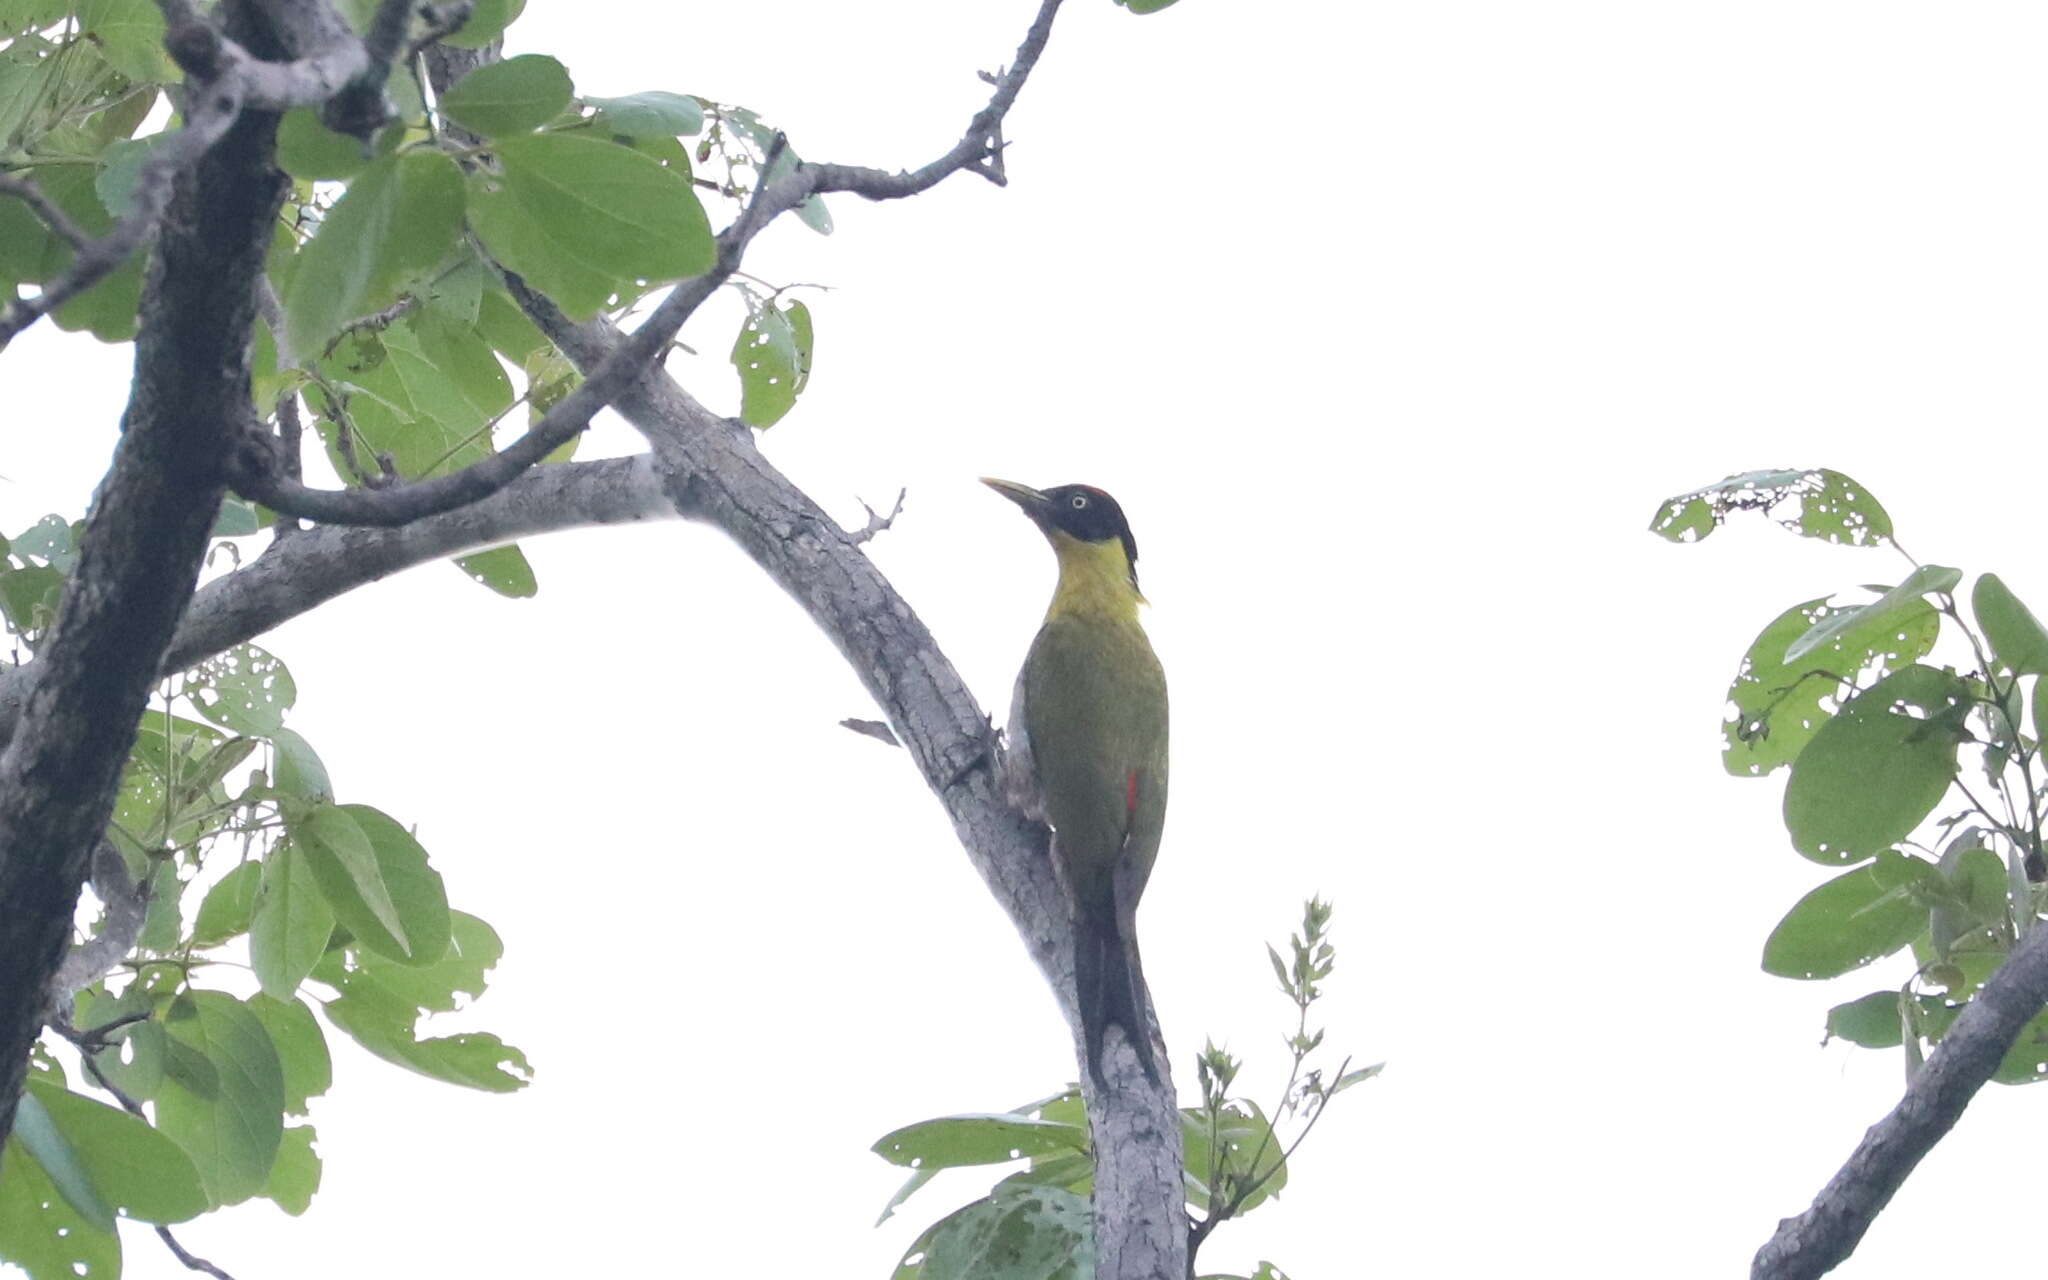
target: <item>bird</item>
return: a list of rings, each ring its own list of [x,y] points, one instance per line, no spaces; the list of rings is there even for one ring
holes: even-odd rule
[[[1168,777],[1168,697],[1163,669],[1138,619],[1137,544],[1120,504],[1102,489],[1075,483],[1042,490],[1011,481],[983,477],[983,483],[1019,506],[1045,536],[1058,559],[1058,584],[1017,679],[1000,768],[1006,798],[1027,815],[1052,827],[1051,859],[1073,916],[1076,996],[1088,1072],[1099,1088],[1104,1085],[1102,1058],[1106,1029],[1118,1025],[1149,1081],[1159,1084],[1135,932],[1135,912],[1158,852],[1166,809]]]

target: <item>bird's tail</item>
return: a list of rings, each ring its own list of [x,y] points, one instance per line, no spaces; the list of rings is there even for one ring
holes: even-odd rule
[[[1105,1030],[1112,1023],[1120,1026],[1137,1055],[1146,1076],[1156,1086],[1160,1081],[1146,1018],[1141,969],[1135,942],[1120,925],[1113,903],[1102,910],[1084,908],[1080,914],[1076,944],[1076,993],[1089,1072],[1098,1086],[1105,1084],[1101,1060]]]

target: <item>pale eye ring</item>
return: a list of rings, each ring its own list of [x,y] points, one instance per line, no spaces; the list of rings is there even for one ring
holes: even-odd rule
[[[1073,509],[1078,510],[1086,509],[1088,505],[1088,499],[1083,495],[1075,494],[1070,499],[1070,504]]]

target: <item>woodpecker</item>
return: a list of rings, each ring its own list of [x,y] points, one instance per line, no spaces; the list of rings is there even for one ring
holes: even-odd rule
[[[1157,855],[1166,808],[1168,771],[1168,700],[1163,670],[1138,620],[1137,542],[1118,503],[1103,490],[1079,484],[1043,490],[986,477],[983,482],[1019,506],[1049,540],[1060,570],[1051,604],[1019,674],[1005,737],[1004,786],[1011,803],[1052,827],[1052,864],[1069,900],[1075,928],[1076,997],[1089,1073],[1102,1086],[1105,1030],[1118,1025],[1149,1080],[1159,1083],[1135,934],[1135,910]]]

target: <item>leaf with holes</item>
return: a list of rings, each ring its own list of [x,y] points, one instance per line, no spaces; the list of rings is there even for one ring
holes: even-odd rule
[[[1082,1127],[1015,1114],[969,1114],[937,1118],[906,1126],[883,1136],[870,1149],[895,1164],[922,1169],[994,1164],[1057,1151],[1087,1149],[1088,1134]]]
[[[478,67],[464,75],[441,97],[440,108],[455,122],[486,139],[528,132],[550,122],[568,106],[574,96],[573,83],[563,64],[553,57],[528,53]]]
[[[76,1277],[118,1276],[122,1266],[119,1236],[92,1223],[75,1211],[17,1135],[8,1138],[0,1165],[0,1258],[22,1269],[33,1280],[72,1280]]]
[[[210,1205],[192,1160],[178,1144],[144,1121],[120,1109],[68,1091],[51,1082],[31,1080],[24,1098],[36,1097],[88,1176],[97,1196],[118,1213],[146,1222],[164,1224],[186,1221],[206,1211]]]
[[[454,562],[460,570],[474,581],[507,598],[529,598],[537,594],[537,579],[529,563],[517,545],[509,545],[456,558]]]
[[[419,1039],[415,1031],[421,1009],[410,998],[380,981],[376,973],[359,968],[344,975],[339,984],[344,994],[324,1006],[329,1021],[373,1054],[432,1078],[490,1092],[514,1092],[530,1082],[532,1070],[523,1054],[489,1033],[464,1033],[451,1036]]]
[[[1888,625],[1893,619],[1913,613],[1929,594],[1947,594],[1959,583],[1962,575],[1958,569],[1924,564],[1915,568],[1904,581],[1886,591],[1876,601],[1832,616],[1818,623],[1787,648],[1784,661],[1789,664],[1830,646],[1837,636],[1848,631]]]
[[[1736,776],[1761,776],[1792,762],[1832,714],[1822,704],[1842,696],[1844,682],[1855,682],[1863,672],[1885,674],[1924,655],[1932,648],[1939,630],[1940,616],[1924,598],[1896,614],[1873,620],[1866,615],[1858,625],[1838,631],[1793,663],[1783,657],[1793,642],[1827,620],[1851,611],[1822,597],[1795,605],[1767,626],[1750,647],[1727,695],[1733,712],[1724,724],[1724,768]]]
[[[1845,873],[1808,892],[1775,927],[1764,946],[1762,968],[1773,975],[1798,979],[1822,979],[1838,976],[1904,948],[1927,924],[1928,910],[1913,890],[1937,877],[1934,867],[1921,859],[1888,851],[1869,863]]]
[[[503,139],[493,149],[501,169],[495,174],[480,169],[470,177],[470,222],[493,255],[579,320],[604,307],[613,293],[701,274],[712,267],[716,248],[708,219],[687,177],[632,149],[569,134],[540,134]]]
[[[1955,774],[1958,739],[1948,720],[1967,704],[1968,691],[1957,676],[1917,663],[1899,670],[1851,699],[1813,738],[1794,762],[1783,802],[1784,821],[1796,849],[1817,862],[1841,864],[1860,861],[1903,841],[1941,800]],[[1918,711],[1918,718],[1894,707]]]
[[[187,691],[201,714],[215,723],[239,733],[265,737],[282,728],[284,714],[296,701],[296,686],[280,659],[254,645],[242,644],[203,662],[188,676]]]
[[[1767,511],[1780,525],[1800,535],[1859,546],[1877,545],[1892,537],[1892,524],[1881,504],[1850,477],[1829,469],[1757,471],[1730,476],[1715,484],[1664,501],[1649,529],[1673,542],[1695,542],[1711,534],[1735,510]],[[1795,511],[1780,515],[1777,510],[1790,500],[1798,503]]]
[[[809,310],[800,302],[793,303],[785,310],[770,302],[753,311],[735,342],[730,358],[742,381],[742,420],[757,428],[768,428],[787,414],[806,385],[812,364],[813,332]]]
[[[1089,1200],[1056,1187],[1004,1186],[940,1220],[913,1242],[891,1280],[1088,1280],[1096,1274]]]

